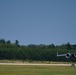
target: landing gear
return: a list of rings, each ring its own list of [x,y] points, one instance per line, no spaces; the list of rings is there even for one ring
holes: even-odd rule
[[[71,67],[75,67],[75,64],[74,64],[72,59],[74,58],[68,58],[68,61],[71,62]]]
[[[71,64],[71,67],[75,67],[75,64]]]

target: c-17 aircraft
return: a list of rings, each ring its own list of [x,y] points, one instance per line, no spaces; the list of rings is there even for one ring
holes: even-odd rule
[[[67,58],[76,57],[76,53],[70,53],[62,54],[58,54],[58,51],[57,53],[57,57],[65,56]]]
[[[76,53],[70,53],[62,54],[58,54],[58,51],[57,53],[57,57],[61,57],[64,56],[69,59],[69,58],[74,57],[76,57]],[[75,64],[71,64],[72,67],[75,67]]]

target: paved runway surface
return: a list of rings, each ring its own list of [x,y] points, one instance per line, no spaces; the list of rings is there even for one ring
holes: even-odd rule
[[[0,65],[33,65],[46,66],[71,66],[71,64],[40,64],[36,63],[38,64],[30,63],[0,63]],[[75,65],[76,67],[76,64]]]

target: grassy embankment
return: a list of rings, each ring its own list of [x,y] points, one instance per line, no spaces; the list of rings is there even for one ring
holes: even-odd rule
[[[59,62],[47,61],[38,61],[26,60],[0,60],[0,63],[31,63],[35,64],[33,63],[38,64],[69,64],[73,63],[76,64],[76,62]]]
[[[28,66],[14,65],[13,66],[11,65],[6,66],[8,65],[0,65],[0,75],[76,75],[76,67],[69,67],[65,66],[67,67],[59,66]]]

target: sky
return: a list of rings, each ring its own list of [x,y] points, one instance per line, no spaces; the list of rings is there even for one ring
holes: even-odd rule
[[[52,43],[56,45],[64,44],[68,42],[70,42],[72,44],[76,44],[76,0],[0,0],[0,39],[11,40],[13,42],[15,42],[15,40],[18,40],[21,45],[36,44],[52,44]]]

